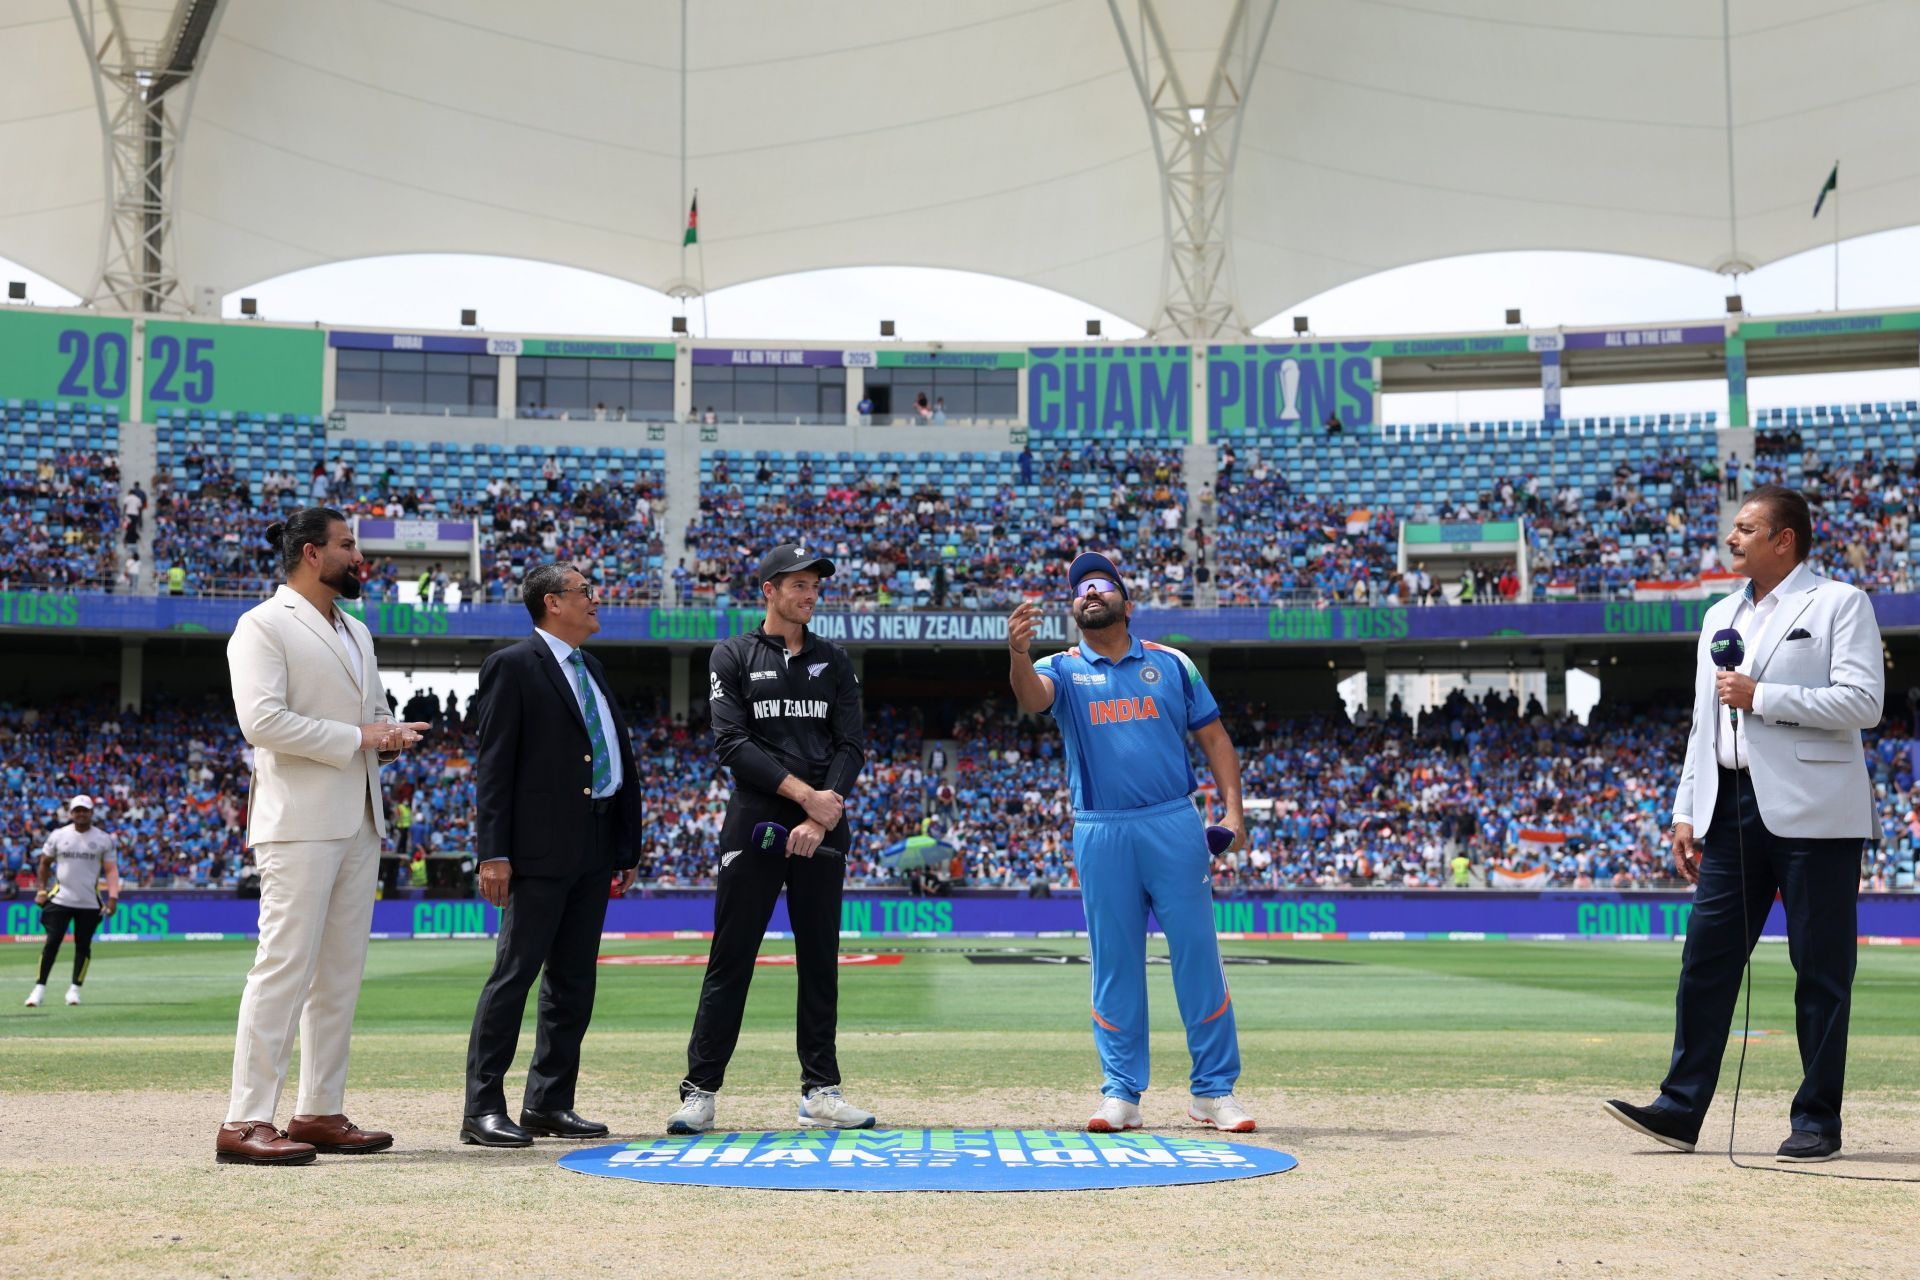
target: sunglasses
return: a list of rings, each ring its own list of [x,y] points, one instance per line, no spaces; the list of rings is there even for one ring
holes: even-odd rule
[[[1075,587],[1073,593],[1075,598],[1079,598],[1091,591],[1096,591],[1102,593],[1118,593],[1122,590],[1117,582],[1101,577],[1088,577],[1081,580]]]

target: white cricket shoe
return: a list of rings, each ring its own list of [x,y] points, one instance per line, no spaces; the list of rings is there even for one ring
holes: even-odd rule
[[[25,1007],[35,1008],[40,1006],[44,997],[45,989],[44,984],[36,984],[32,988],[25,1001]]]
[[[1235,1099],[1232,1094],[1215,1097],[1190,1096],[1188,1118],[1198,1123],[1221,1131],[1240,1133],[1254,1132],[1257,1126],[1255,1120]]]
[[[81,988],[77,985],[70,985],[65,997],[65,1003],[69,1006],[78,1006],[81,1002]]]
[[[666,1127],[666,1133],[680,1135],[704,1133],[713,1129],[715,1117],[715,1093],[691,1088],[683,1099],[680,1107],[670,1118]]]
[[[816,1087],[803,1095],[798,1114],[798,1123],[802,1128],[871,1129],[876,1125],[876,1116],[847,1103],[838,1087]]]
[[[1104,1097],[1097,1111],[1086,1121],[1085,1131],[1097,1133],[1111,1133],[1140,1129],[1143,1124],[1142,1112],[1138,1105],[1120,1098]]]

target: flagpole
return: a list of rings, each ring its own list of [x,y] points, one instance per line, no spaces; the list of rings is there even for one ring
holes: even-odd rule
[[[680,16],[680,107],[679,204],[682,209],[687,208],[687,131],[688,127],[687,100],[687,0],[682,0]],[[680,253],[680,277],[685,279],[685,241],[683,235]]]
[[[711,338],[704,259],[704,237],[696,236],[695,242],[700,274],[700,294],[702,301],[703,339]],[[698,190],[694,190],[694,199],[697,203]]]
[[[1833,240],[1833,302],[1836,313],[1840,308],[1840,238],[1839,189],[1836,181],[1833,192],[1833,201],[1835,208]],[[1834,171],[1837,175],[1837,160]]]

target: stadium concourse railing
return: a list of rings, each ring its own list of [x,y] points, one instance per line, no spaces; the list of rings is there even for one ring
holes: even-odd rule
[[[1329,609],[1346,607],[1432,609],[1517,606],[1538,603],[1612,603],[1635,600],[1632,588],[1614,592],[1556,593],[1550,598],[1539,592],[1530,598],[1465,602],[1445,598],[1432,604],[1399,602],[1384,593],[1363,600],[1318,593],[1283,593],[1258,604],[1177,605],[1188,615],[1236,616],[1274,609]],[[119,579],[99,574],[79,582],[58,582],[25,577],[0,579],[0,591],[27,590],[70,591],[89,590],[111,594],[203,596],[233,598],[270,594],[277,580],[248,578],[201,578],[197,587],[181,592],[169,592],[164,565],[143,567],[144,575],[136,591]],[[737,608],[754,602],[730,599],[718,592],[693,592],[683,597],[669,586],[656,595],[624,598],[602,604],[609,608]],[[887,605],[888,612],[932,613],[1012,611],[1013,601],[1004,605],[967,603],[957,594],[946,605]],[[822,603],[827,611],[879,612],[881,607],[874,599],[840,599],[829,581]],[[1028,590],[1019,599],[1049,599],[1047,592]]]

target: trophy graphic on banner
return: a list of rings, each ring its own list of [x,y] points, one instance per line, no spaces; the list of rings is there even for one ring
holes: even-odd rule
[[[1298,406],[1298,391],[1301,374],[1298,360],[1290,358],[1282,362],[1280,378],[1283,398],[1283,408],[1279,418],[1283,421],[1297,421],[1300,417]]]

